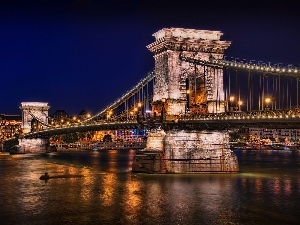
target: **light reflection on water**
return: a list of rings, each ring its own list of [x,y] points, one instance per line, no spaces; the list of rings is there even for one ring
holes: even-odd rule
[[[170,174],[166,175],[152,174],[139,174],[131,173],[131,165],[135,151],[124,151],[111,150],[98,152],[60,152],[48,154],[0,155],[1,186],[0,199],[0,219],[5,224],[132,224],[299,224],[300,218],[298,214],[300,210],[300,153],[260,151],[236,151],[239,160],[241,173],[235,174]],[[59,176],[45,182],[38,178],[47,171],[52,176]],[[68,175],[82,175],[82,177],[73,177]]]

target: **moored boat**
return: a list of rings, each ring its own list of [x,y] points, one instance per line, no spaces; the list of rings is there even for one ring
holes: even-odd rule
[[[146,147],[146,142],[98,142],[94,144],[93,149],[94,150],[114,149],[142,149]]]
[[[21,146],[17,145],[14,146],[10,148],[10,152],[8,152],[12,155],[13,154],[25,154],[26,153],[22,148]]]

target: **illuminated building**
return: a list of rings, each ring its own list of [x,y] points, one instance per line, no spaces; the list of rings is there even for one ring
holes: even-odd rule
[[[21,133],[21,129],[22,119],[21,115],[10,115],[0,114],[0,140],[5,140],[14,137],[19,134]]]

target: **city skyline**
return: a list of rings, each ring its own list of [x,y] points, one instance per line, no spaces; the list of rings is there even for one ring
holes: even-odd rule
[[[190,1],[179,1],[176,5],[169,1],[158,2],[152,1],[103,1],[99,2],[95,1],[30,1],[25,3],[21,1],[4,1],[0,3],[0,24],[2,28],[0,59],[1,87],[0,113],[9,114],[21,114],[20,108],[21,102],[47,102],[50,106],[50,114],[61,108],[71,115],[77,114],[83,109],[93,114],[97,113],[124,93],[129,90],[154,67],[154,60],[152,54],[147,50],[146,46],[154,41],[153,33],[163,28],[176,27],[209,30],[217,30],[223,33],[221,40],[233,41],[231,45],[225,52],[226,56],[267,62],[300,65],[299,58],[300,46],[296,44],[300,37],[300,32],[297,28],[300,17],[297,12],[299,3],[288,1],[273,3],[253,1],[243,4],[238,1],[223,1],[215,0],[203,4]]]

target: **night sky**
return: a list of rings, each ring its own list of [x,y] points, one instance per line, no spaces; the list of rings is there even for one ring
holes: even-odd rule
[[[19,107],[21,102],[34,101],[48,102],[50,106],[49,114],[59,109],[63,109],[71,115],[77,115],[83,109],[93,114],[100,111],[130,89],[149,72],[154,69],[154,60],[151,52],[147,50],[146,46],[154,41],[153,33],[163,28],[177,27],[184,28],[210,30],[217,30],[223,33],[221,40],[233,41],[231,45],[225,52],[225,56],[267,62],[300,65],[300,5],[299,1],[248,1],[209,0],[205,1],[174,0],[144,1],[109,0],[95,1],[90,0],[50,1],[45,0],[29,1],[0,0],[0,89],[1,93],[0,102],[0,114],[21,114]]]

